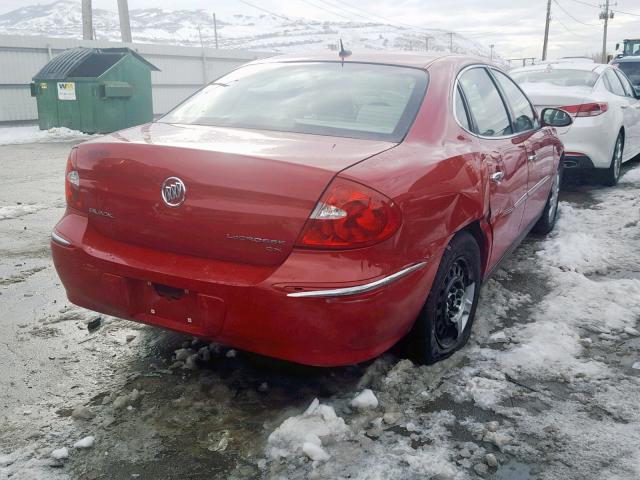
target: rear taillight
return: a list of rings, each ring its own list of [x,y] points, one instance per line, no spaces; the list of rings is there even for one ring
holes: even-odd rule
[[[76,160],[77,150],[73,148],[68,158],[65,173],[65,193],[67,205],[72,208],[79,209],[81,208],[80,195],[80,178],[77,169]]]
[[[382,241],[392,236],[399,229],[401,222],[401,213],[399,208],[392,200],[380,193],[361,184],[340,178],[336,178],[325,192],[308,219],[297,243],[298,246],[313,248],[354,248],[368,246]]]
[[[608,103],[587,103],[585,104],[566,106],[559,107],[560,109],[565,111],[571,115],[575,117],[590,117],[600,115],[608,110]]]

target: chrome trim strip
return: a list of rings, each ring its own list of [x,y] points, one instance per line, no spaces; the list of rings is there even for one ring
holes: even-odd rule
[[[310,291],[294,292],[286,294],[289,297],[333,297],[353,295],[367,292],[389,284],[398,279],[424,267],[428,262],[420,262],[381,279],[375,281],[367,284],[335,289],[318,290]]]
[[[516,209],[529,197],[533,195],[545,182],[552,177],[548,175],[542,179],[535,185],[525,193],[515,202],[513,206],[503,211],[498,215],[505,216],[511,214]]]
[[[527,195],[530,196],[534,194],[542,185],[552,177],[549,175],[547,175],[543,178],[530,189],[528,190]]]
[[[57,234],[54,229],[51,233],[51,240],[54,242],[64,246],[71,246],[71,242],[70,242],[58,234]]]
[[[517,208],[520,204],[526,200],[529,194],[530,193],[526,192],[516,201],[513,208]]]

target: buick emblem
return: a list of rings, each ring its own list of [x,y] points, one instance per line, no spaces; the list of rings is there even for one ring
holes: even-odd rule
[[[168,177],[162,184],[161,191],[162,199],[167,206],[174,207],[178,207],[186,200],[186,188],[182,180],[176,177]]]

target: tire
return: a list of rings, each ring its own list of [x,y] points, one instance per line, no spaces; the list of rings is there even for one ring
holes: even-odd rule
[[[617,137],[612,158],[610,167],[603,171],[602,183],[606,186],[616,186],[619,180],[624,148],[624,135],[622,130]]]
[[[409,356],[419,363],[431,364],[446,358],[465,345],[469,338],[477,306],[481,282],[480,272],[481,254],[477,243],[472,235],[467,232],[460,232],[452,240],[445,250],[428,297],[408,338]]]
[[[558,214],[558,210],[559,192],[562,179],[562,158],[553,179],[553,181],[545,207],[539,219],[532,229],[533,232],[540,235],[546,235],[552,231],[556,222]]]

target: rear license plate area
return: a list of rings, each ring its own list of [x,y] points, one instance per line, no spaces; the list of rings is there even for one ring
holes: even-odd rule
[[[214,335],[221,329],[224,318],[225,310],[224,302],[219,298],[167,285],[150,282],[141,282],[140,302],[138,310],[148,321],[165,327],[200,335]]]

